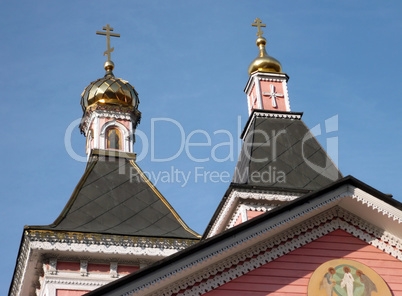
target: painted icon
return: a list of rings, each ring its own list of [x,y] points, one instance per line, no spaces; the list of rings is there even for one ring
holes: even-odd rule
[[[371,268],[359,262],[345,259],[334,259],[326,262],[317,268],[311,276],[308,287],[308,295],[312,296],[391,296],[392,295],[385,281]]]

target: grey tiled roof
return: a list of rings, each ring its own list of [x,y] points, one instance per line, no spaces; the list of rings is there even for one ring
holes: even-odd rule
[[[342,177],[341,173],[301,119],[262,117],[255,116],[250,123],[249,128],[245,136],[243,145],[235,171],[232,183],[275,188],[290,189],[317,190],[333,182]]]
[[[29,226],[29,228],[62,231],[69,231],[99,233],[121,235],[143,236],[167,238],[198,239],[199,235],[193,231],[185,224],[167,201],[154,186],[144,175],[133,159],[125,157],[101,155],[92,155],[84,174],[63,211],[53,224],[46,226]]]

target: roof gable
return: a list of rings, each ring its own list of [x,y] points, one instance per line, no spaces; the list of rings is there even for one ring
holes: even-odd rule
[[[252,295],[291,295],[306,294],[313,273],[323,264],[338,258],[346,259],[345,262],[352,260],[364,265],[369,266],[377,272],[388,284],[394,292],[402,292],[402,288],[400,285],[399,270],[402,266],[401,261],[343,230],[338,229],[322,236],[309,243],[302,246],[276,259],[262,265],[238,277],[233,278],[229,268],[220,274],[222,278],[226,276],[226,283],[204,294],[217,296],[232,295],[242,295],[246,292]],[[338,270],[337,284],[339,289],[340,283],[339,276],[343,274]],[[356,288],[358,288],[359,281],[355,275],[356,281]],[[325,271],[320,278],[321,281],[324,277]],[[316,288],[319,289],[319,282]],[[182,293],[185,295],[189,293]]]
[[[319,191],[307,195],[237,226],[209,239],[204,240],[149,267],[87,294],[90,295],[119,295],[125,293],[129,293],[145,295],[170,295],[178,293],[182,295],[201,295],[229,281],[287,254],[336,230],[342,230],[390,255],[400,261],[402,257],[402,230],[400,226],[402,222],[402,205],[388,196],[368,186],[352,177],[347,177]],[[380,221],[381,227],[377,225],[380,217],[385,217],[388,222]],[[357,206],[358,210],[354,213],[348,210]],[[369,222],[361,216],[370,217]]]

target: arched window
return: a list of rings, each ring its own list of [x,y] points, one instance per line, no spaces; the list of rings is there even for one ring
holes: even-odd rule
[[[120,130],[115,128],[111,128],[107,130],[106,135],[106,148],[111,149],[122,150],[122,136]]]

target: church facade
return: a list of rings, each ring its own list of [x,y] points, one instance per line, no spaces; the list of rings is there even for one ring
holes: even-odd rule
[[[87,140],[88,165],[86,171],[65,208],[53,224],[45,226],[29,226],[25,228],[10,293],[14,295],[86,295],[228,295],[271,296],[296,295],[323,296],[342,295],[351,296],[402,295],[402,203],[351,176],[344,177],[302,120],[303,113],[292,111],[287,84],[289,77],[283,71],[279,61],[268,55],[262,29],[265,25],[257,18],[252,25],[257,27],[258,56],[251,63],[248,69],[249,77],[245,89],[249,117],[241,136],[243,144],[231,183],[201,237],[185,224],[166,200],[146,177],[136,163],[133,148],[135,129],[141,118],[138,95],[134,88],[124,80],[114,77],[108,41],[108,60],[105,64],[106,75],[92,83],[82,93],[81,104],[84,112],[80,127]],[[139,178],[130,183],[128,170],[137,170]],[[107,38],[114,36],[110,27],[105,26]]]

